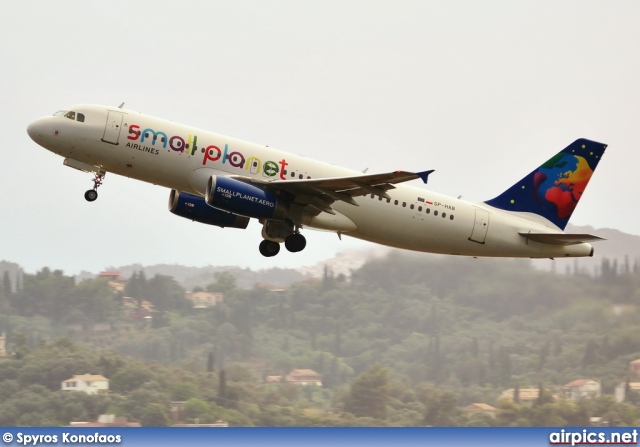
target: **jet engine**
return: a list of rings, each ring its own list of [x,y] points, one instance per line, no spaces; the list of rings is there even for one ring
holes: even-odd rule
[[[205,202],[204,198],[175,190],[171,190],[169,201],[169,208],[170,212],[181,217],[187,218],[197,222],[222,227],[227,227],[245,229],[248,225],[250,219],[246,217],[234,214],[211,207]]]
[[[212,175],[209,179],[206,190],[205,197],[206,203],[212,207],[225,211],[244,216],[261,219],[283,219],[286,213],[287,208],[283,201],[279,200],[277,195],[271,192],[250,184],[229,177]]]

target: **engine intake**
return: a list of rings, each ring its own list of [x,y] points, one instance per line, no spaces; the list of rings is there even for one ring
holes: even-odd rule
[[[283,218],[286,212],[286,208],[275,194],[255,186],[229,177],[212,175],[209,179],[206,190],[205,197],[206,203],[212,207],[243,216],[254,218],[279,219]]]
[[[246,217],[234,214],[211,207],[205,202],[204,198],[175,190],[171,190],[169,201],[169,208],[170,212],[181,217],[187,218],[197,222],[215,226],[245,229],[248,225],[250,219]]]

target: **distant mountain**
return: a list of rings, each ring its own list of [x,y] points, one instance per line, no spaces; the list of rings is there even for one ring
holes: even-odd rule
[[[110,268],[121,272],[124,278],[129,278],[135,271],[144,271],[148,278],[159,274],[173,277],[187,289],[191,289],[197,286],[203,287],[215,281],[215,272],[229,272],[235,276],[240,287],[251,288],[256,284],[267,284],[277,286],[287,286],[292,283],[301,281],[307,278],[322,278],[326,269],[336,276],[340,275],[351,276],[351,272],[360,268],[369,260],[383,257],[397,250],[372,244],[369,249],[342,252],[335,257],[324,260],[312,266],[302,266],[296,269],[288,269],[274,268],[255,271],[234,266],[216,266],[194,267],[172,264],[161,264],[149,266],[143,266],[139,264]],[[568,225],[567,233],[587,233],[597,235],[607,240],[594,243],[595,253],[594,258],[578,258],[550,260],[545,259],[532,261],[535,266],[543,270],[555,270],[559,273],[574,272],[576,268],[580,271],[590,274],[597,274],[604,258],[617,261],[618,268],[623,269],[628,265],[632,268],[640,261],[640,236],[628,234],[614,229],[595,229],[590,226],[582,226]],[[79,278],[90,277],[94,275],[84,271]],[[443,255],[421,254],[425,256],[445,256]]]
[[[149,266],[143,266],[139,264],[133,264],[109,269],[120,271],[123,278],[128,278],[138,271],[144,271],[146,277],[150,278],[158,274],[172,277],[188,290],[198,286],[204,287],[216,281],[215,274],[219,272],[229,272],[235,277],[239,287],[246,288],[251,288],[256,284],[267,284],[277,286],[286,286],[292,283],[301,281],[309,277],[292,269],[271,268],[255,271],[235,266],[213,266],[197,267],[174,264],[161,264]]]
[[[596,229],[590,226],[583,226],[569,225],[565,231],[569,233],[584,233],[596,235],[605,238],[606,240],[592,243],[595,249],[593,258],[574,258],[574,265],[578,270],[589,274],[598,274],[604,258],[616,262],[619,270],[627,268],[633,268],[640,263],[640,236],[626,233],[613,229],[606,228]],[[564,270],[558,269],[558,273],[564,273]]]
[[[566,232],[573,233],[587,233],[596,235],[605,238],[605,241],[594,243],[595,251],[595,256],[603,256],[611,258],[622,259],[626,256],[633,258],[640,256],[640,236],[625,233],[618,230],[606,228],[600,229],[595,229],[590,226],[581,226],[569,225]]]

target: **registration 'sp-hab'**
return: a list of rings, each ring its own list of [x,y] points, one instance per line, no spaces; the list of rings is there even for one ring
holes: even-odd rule
[[[252,217],[261,223],[263,240],[258,248],[263,256],[275,256],[283,243],[290,252],[300,252],[307,244],[301,230],[307,228],[322,229],[389,246],[418,251],[468,256],[545,258],[593,256],[593,247],[588,243],[601,238],[585,234],[565,234],[564,230],[606,148],[605,144],[579,138],[494,199],[476,204],[403,183],[417,178],[426,183],[432,170],[417,172],[398,171],[376,174],[366,174],[211,132],[120,108],[96,105],[76,105],[35,121],[28,126],[28,134],[39,145],[63,157],[65,165],[93,174],[93,188],[84,193],[87,201],[94,201],[107,171],[170,188],[169,210],[176,215],[209,225],[245,229]]]

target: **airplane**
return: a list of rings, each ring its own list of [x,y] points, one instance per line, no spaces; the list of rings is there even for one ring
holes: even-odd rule
[[[30,123],[27,131],[32,140],[49,151],[64,157],[64,165],[93,174],[93,188],[85,192],[85,199],[90,202],[96,199],[107,172],[170,188],[169,209],[175,215],[212,226],[246,229],[251,218],[262,223],[262,240],[258,250],[265,257],[276,256],[283,242],[289,252],[301,252],[307,241],[300,231],[307,228],[325,230],[388,246],[423,252],[479,257],[507,257],[548,258],[593,256],[595,250],[590,243],[603,238],[587,234],[566,234],[564,230],[607,146],[587,139],[578,139],[493,199],[474,203],[403,183],[417,178],[426,183],[433,170],[419,172],[403,171],[368,174],[125,109],[96,105],[76,105]]]

